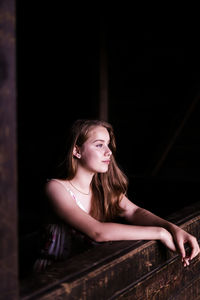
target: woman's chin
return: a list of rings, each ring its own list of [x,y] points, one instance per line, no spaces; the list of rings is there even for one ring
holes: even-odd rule
[[[99,173],[106,173],[108,170],[108,166],[107,166],[103,168],[100,169],[102,170],[99,170]]]

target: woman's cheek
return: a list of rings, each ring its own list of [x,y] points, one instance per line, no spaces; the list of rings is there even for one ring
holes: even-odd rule
[[[92,151],[90,152],[89,152],[85,155],[82,156],[82,162],[85,162],[83,163],[88,164],[95,163],[99,157],[99,153],[97,153],[93,151]]]

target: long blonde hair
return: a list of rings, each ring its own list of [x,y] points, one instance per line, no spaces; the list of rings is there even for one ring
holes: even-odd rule
[[[109,221],[119,215],[123,210],[120,206],[120,202],[123,196],[127,190],[128,182],[127,178],[117,165],[114,157],[116,150],[116,145],[115,138],[112,125],[104,121],[98,120],[94,120],[82,119],[76,121],[71,128],[71,133],[68,140],[69,144],[68,151],[64,162],[66,173],[65,179],[72,180],[76,174],[78,161],[76,157],[75,158],[73,154],[73,150],[75,146],[81,147],[88,138],[88,134],[93,127],[100,126],[104,127],[107,129],[110,136],[110,142],[109,146],[112,152],[111,159],[107,173],[96,173],[93,177],[91,184],[92,193],[92,197],[90,214],[95,218],[101,221]]]

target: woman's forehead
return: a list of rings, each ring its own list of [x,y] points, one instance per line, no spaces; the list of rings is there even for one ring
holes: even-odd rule
[[[88,135],[88,139],[96,139],[109,140],[110,138],[108,130],[105,127],[101,126],[97,126],[93,127],[93,128],[89,130]]]

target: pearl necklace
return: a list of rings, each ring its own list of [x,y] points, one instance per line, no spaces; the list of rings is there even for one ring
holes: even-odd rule
[[[88,193],[85,193],[81,191],[77,188],[69,181],[69,182],[73,188],[74,188],[79,192],[84,195],[89,195],[90,194],[90,190]]]

